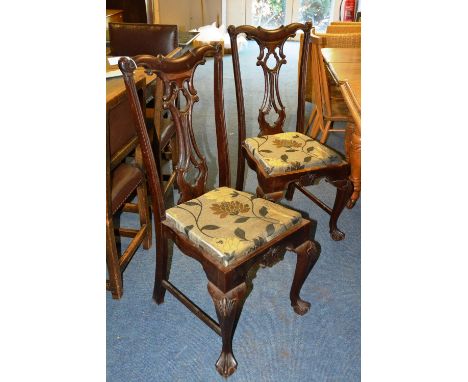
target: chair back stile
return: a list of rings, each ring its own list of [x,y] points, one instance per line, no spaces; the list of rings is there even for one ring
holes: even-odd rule
[[[215,90],[214,100],[215,104],[215,119],[218,151],[219,177],[220,186],[229,186],[230,170],[222,91],[222,58],[219,46],[206,45],[187,53],[182,57],[175,59],[145,55],[136,56],[131,59],[124,57],[119,61],[119,66],[124,75],[124,79],[135,119],[139,139],[142,143],[142,151],[145,165],[147,169],[149,185],[153,195],[154,211],[158,211],[159,222],[165,220],[165,210],[161,185],[145,125],[143,113],[137,101],[133,73],[137,65],[155,73],[164,85],[163,108],[171,113],[176,129],[176,136],[179,156],[176,168],[180,197],[177,204],[196,198],[205,193],[205,189],[208,170],[206,160],[197,146],[192,126],[192,111],[194,103],[198,101],[198,95],[193,83],[194,73],[199,64],[205,64],[205,55],[215,52],[214,68]],[[178,96],[185,97],[186,105],[180,110],[176,101]],[[191,170],[198,170],[193,181],[188,180],[188,176]]]

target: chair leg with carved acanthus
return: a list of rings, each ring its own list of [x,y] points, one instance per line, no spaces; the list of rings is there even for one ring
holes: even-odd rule
[[[300,291],[307,277],[317,261],[319,257],[319,252],[315,244],[310,240],[305,242],[298,247],[289,249],[297,254],[297,260],[296,267],[290,293],[291,306],[298,315],[304,315],[310,310],[310,303],[301,299],[300,296]]]
[[[345,238],[345,234],[337,228],[337,221],[346,204],[347,204],[353,192],[353,183],[348,179],[343,179],[339,180],[329,180],[331,184],[335,186],[337,190],[335,201],[331,213],[331,217],[329,223],[330,233],[333,240],[337,241],[341,240]]]
[[[232,341],[234,334],[243,306],[247,293],[248,288],[245,282],[237,286],[226,293],[224,293],[212,283],[208,281],[208,290],[213,300],[221,331],[222,341],[222,350],[219,358],[216,364],[216,369],[222,376],[227,377],[234,373],[237,367],[237,363],[232,352]]]

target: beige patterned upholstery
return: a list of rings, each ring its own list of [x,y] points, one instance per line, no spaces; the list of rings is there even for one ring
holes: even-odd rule
[[[166,211],[166,224],[178,231],[185,234],[203,250],[212,255],[225,266],[229,265],[233,260],[251,253],[257,248],[276,237],[301,221],[302,217],[300,213],[245,192],[237,191],[231,188],[222,187],[213,190],[197,198],[171,208]]]
[[[247,148],[265,169],[266,172],[271,175],[278,174],[283,174],[286,172],[304,169],[326,167],[332,164],[340,165],[345,162],[338,153],[315,140],[303,134],[295,132],[287,132],[278,134],[269,135],[245,139],[245,145]]]

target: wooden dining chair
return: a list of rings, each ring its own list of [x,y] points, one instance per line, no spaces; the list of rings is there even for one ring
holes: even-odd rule
[[[180,49],[178,46],[178,29],[177,25],[154,24],[138,23],[109,23],[109,34],[110,38],[109,47],[111,56],[132,56],[144,54],[156,56],[160,54],[167,57],[174,57],[179,53]],[[156,155],[158,167],[161,171],[162,155],[165,149],[166,154],[172,159],[172,167],[175,168],[175,161],[177,157],[175,142],[175,127],[172,120],[166,117],[162,111],[162,85],[160,80],[156,79],[155,84],[147,89],[147,98],[146,116],[149,126],[153,125],[155,134],[158,139],[152,139],[153,145],[153,151]],[[175,171],[173,170],[171,174],[163,176],[167,182],[165,187],[166,193],[175,180]]]
[[[316,84],[314,97],[317,115],[314,120],[309,119],[308,124],[306,128],[306,132],[311,131],[310,135],[313,139],[317,138],[319,133],[321,133],[320,140],[321,143],[326,143],[329,134],[337,132],[343,133],[347,130],[343,128],[334,128],[335,122],[344,122],[348,123],[352,121],[351,115],[338,87],[330,85],[321,50],[321,38],[311,33],[311,44],[310,44],[312,63],[311,67],[312,82]],[[340,95],[332,96],[333,90]]]
[[[250,194],[230,188],[230,176],[229,155],[223,101],[223,81],[221,45],[214,47],[210,45],[201,46],[176,59],[168,59],[163,57],[137,56],[132,59],[122,57],[119,62],[131,103],[149,183],[155,213],[156,251],[156,271],[153,297],[157,304],[163,303],[166,289],[222,338],[222,352],[216,364],[217,371],[224,377],[231,375],[238,367],[232,351],[232,338],[251,284],[249,270],[255,270],[259,264],[271,265],[284,255],[286,249],[297,253],[297,263],[290,293],[291,304],[296,314],[303,315],[309,310],[310,304],[299,297],[300,289],[319,256],[315,245],[311,240],[311,223],[297,212]],[[180,197],[176,206],[166,209],[156,167],[144,121],[144,115],[139,103],[133,76],[136,66],[142,66],[154,72],[164,83],[164,108],[170,111],[176,125],[179,156],[177,175]],[[195,71],[200,64],[204,64],[206,54],[214,54],[214,112],[219,173],[219,187],[210,191],[206,191],[207,163],[197,145],[192,125],[193,104],[199,100],[193,81]],[[213,301],[219,323],[210,317],[177,289],[169,280],[169,261],[168,240],[173,240],[182,253],[201,263],[208,280],[208,291]],[[177,94],[186,99],[185,107],[181,110],[175,101]]]
[[[318,118],[323,118],[323,113],[317,118],[317,104],[323,105],[320,99],[316,99],[320,94],[320,83],[318,79],[317,66],[310,63],[315,62],[316,51],[310,47],[309,48],[307,60],[309,64],[306,72],[304,96],[306,102],[311,103],[311,109],[305,131],[307,135],[314,123],[318,123]],[[338,87],[334,85],[332,81],[327,81],[329,85],[329,94],[332,99],[338,99],[343,98]],[[301,64],[302,51],[304,44],[304,34],[300,34],[300,45],[298,65],[298,76],[299,76]],[[314,33],[314,28],[312,28],[310,33]]]
[[[361,33],[361,27],[360,23],[356,25],[348,24],[345,25],[341,24],[337,25],[335,24],[329,25],[326,30],[326,33],[335,34],[359,33]]]
[[[106,104],[106,258],[108,274],[106,285],[107,290],[110,290],[114,299],[120,299],[123,293],[123,284],[122,273],[139,247],[143,242],[143,248],[147,249],[151,248],[152,229],[147,196],[146,182],[141,155],[138,145],[138,140],[128,98],[124,95],[116,98]],[[116,226],[115,222],[119,217],[120,211],[138,212],[140,220],[140,229],[120,227],[120,223]],[[118,252],[116,236],[123,236],[133,238],[123,253]],[[138,101],[144,105],[145,78],[142,77],[136,84]],[[135,152],[135,163],[128,163],[128,156]],[[129,202],[137,193],[137,203]]]
[[[330,233],[333,240],[342,240],[346,235],[337,228],[337,221],[352,192],[352,184],[348,179],[350,168],[348,163],[335,151],[304,134],[304,110],[305,106],[304,87],[310,36],[311,22],[305,24],[295,23],[272,30],[247,25],[235,27],[231,25],[228,29],[231,41],[238,116],[238,163],[236,188],[242,191],[244,184],[245,160],[256,173],[258,181],[257,195],[274,200],[279,200],[285,196],[288,201],[292,199],[295,187],[325,211],[331,215],[329,223]],[[264,97],[259,110],[258,119],[260,131],[258,137],[247,138],[246,131],[244,97],[236,39],[239,33],[245,33],[247,39],[256,41],[260,50],[256,64],[262,68],[265,80]],[[296,132],[284,132],[283,127],[287,112],[281,101],[279,89],[279,72],[286,59],[283,49],[284,44],[288,38],[294,36],[301,29],[305,34],[302,52],[298,91]],[[324,178],[337,188],[335,201],[332,209],[305,188],[315,183],[320,178]],[[265,119],[274,117],[276,113],[276,121],[271,124]],[[274,63],[269,64],[270,58]]]

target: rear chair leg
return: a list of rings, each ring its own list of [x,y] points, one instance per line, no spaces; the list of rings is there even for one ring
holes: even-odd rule
[[[164,298],[166,290],[163,286],[162,283],[163,280],[167,280],[168,270],[167,268],[168,264],[168,243],[166,238],[163,234],[161,237],[157,237],[156,244],[156,262],[155,281],[153,293],[153,298],[158,305],[164,302]]]
[[[285,196],[285,198],[289,201],[291,201],[293,199],[295,188],[295,182],[291,182],[288,186]]]
[[[112,299],[121,299],[123,292],[123,285],[122,274],[119,263],[119,257],[116,245],[114,231],[114,227],[113,223],[110,218],[106,223],[106,259],[109,278],[109,288],[112,294]]]
[[[243,306],[247,293],[247,286],[245,282],[239,285],[226,293],[224,293],[213,284],[208,281],[208,291],[212,297],[221,329],[222,343],[222,350],[219,358],[216,364],[216,368],[220,375],[226,378],[234,373],[237,368],[237,362],[232,352],[232,341],[234,334]]]
[[[305,315],[309,310],[311,305],[309,302],[305,301],[300,298],[300,291],[307,277],[317,261],[319,257],[319,253],[316,246],[312,241],[309,240],[297,247],[290,250],[294,251],[297,255],[297,260],[295,272],[290,292],[291,305],[296,313],[299,315]]]
[[[338,180],[330,181],[337,189],[336,196],[332,211],[331,216],[329,223],[330,233],[333,240],[339,241],[345,238],[345,234],[337,228],[337,221],[339,217],[345,206],[350,198],[353,191],[353,183],[348,179],[343,180]]]

